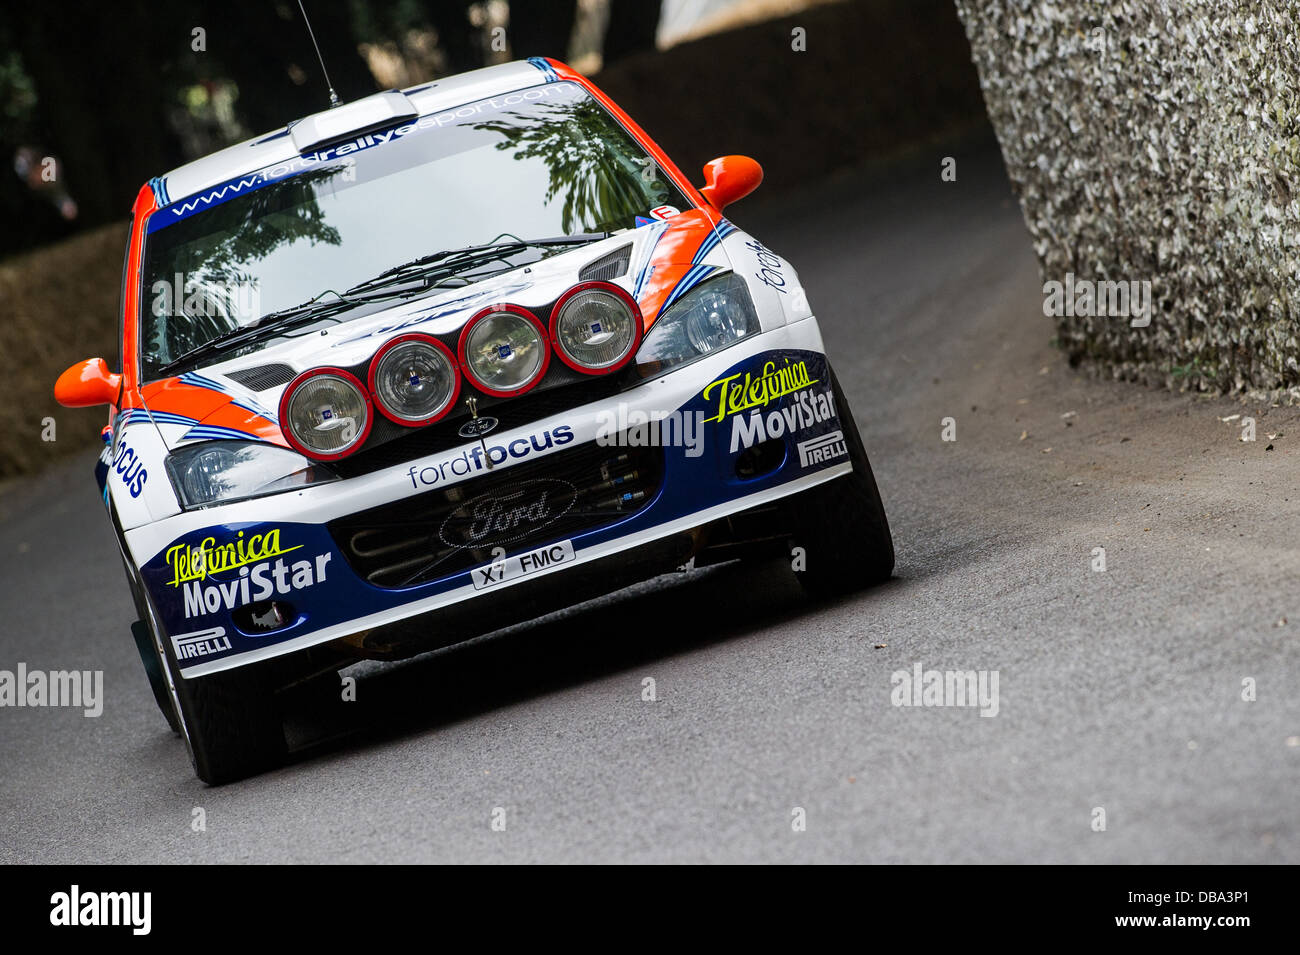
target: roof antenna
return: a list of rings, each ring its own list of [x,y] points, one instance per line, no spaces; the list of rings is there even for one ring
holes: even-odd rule
[[[328,88],[331,108],[342,106],[343,102],[336,93],[329,78],[328,73],[311,25],[303,4],[303,0],[298,0],[298,4],[321,66]]]

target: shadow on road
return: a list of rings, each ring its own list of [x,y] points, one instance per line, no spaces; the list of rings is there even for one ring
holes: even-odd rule
[[[297,762],[434,730],[471,717],[740,637],[749,636],[831,606],[808,599],[782,561],[737,562],[656,581],[503,631],[399,663],[362,666],[354,702],[343,702],[339,684],[328,678],[311,690],[288,697],[287,733]],[[844,599],[863,601],[899,583],[893,580],[883,587]],[[629,680],[625,693],[633,700],[641,693],[640,677]]]

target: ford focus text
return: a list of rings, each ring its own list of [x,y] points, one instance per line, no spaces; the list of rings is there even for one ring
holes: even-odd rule
[[[149,182],[136,199],[125,265],[120,371],[95,358],[73,365],[56,383],[56,397],[67,406],[111,405],[97,475],[139,617],[132,630],[161,711],[186,742],[199,778],[218,784],[275,766],[285,755],[281,691],[366,658],[393,659],[448,645],[689,565],[782,553],[812,592],[839,593],[889,577],[894,559],[890,533],[862,442],[794,267],[722,215],[762,180],[758,163],[737,155],[709,162],[698,190],[628,116],[583,77],[557,61],[533,59],[365,98],[199,160]]]

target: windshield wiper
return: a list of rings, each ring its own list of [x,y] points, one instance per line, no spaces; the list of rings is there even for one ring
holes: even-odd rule
[[[516,239],[502,243],[495,240],[491,243],[435,252],[393,267],[348,289],[345,296],[391,283],[398,278],[426,271],[451,275],[480,263],[508,257],[526,249],[568,245],[582,245],[609,237],[610,233],[603,232],[534,239]]]
[[[310,321],[314,321],[335,310],[354,304],[341,296],[335,301],[321,303],[319,299],[328,292],[324,292],[301,304],[264,315],[255,321],[227,331],[184,353],[160,367],[157,374],[165,375],[178,368],[191,364],[205,357],[257,339],[269,332],[283,330]]]
[[[255,340],[272,331],[279,331],[323,317],[331,312],[385,296],[360,294],[418,276],[427,282],[434,277],[447,277],[482,263],[504,258],[530,248],[585,244],[609,237],[610,233],[603,232],[524,240],[511,236],[512,241],[490,243],[432,253],[391,268],[340,293],[328,290],[301,304],[264,315],[254,322],[229,330],[173,359],[158,369],[158,374],[163,375],[208,356]],[[319,300],[329,293],[338,297],[326,303]]]

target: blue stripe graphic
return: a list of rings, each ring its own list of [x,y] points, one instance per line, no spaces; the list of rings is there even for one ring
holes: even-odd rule
[[[652,271],[651,266],[655,249],[659,241],[668,230],[668,222],[663,222],[658,226],[646,227],[658,229],[658,233],[648,247],[645,260],[635,282],[633,293],[633,298],[639,298]]]
[[[723,239],[737,231],[737,228],[724,218],[720,224],[713,229],[703,242],[693,257],[691,262],[700,263],[712,250],[718,246]]]
[[[679,281],[661,307],[661,312],[668,308],[694,287],[716,272],[721,271],[721,267],[703,264],[692,267]]]
[[[544,74],[548,83],[552,82],[556,82],[560,79],[555,71],[545,59],[540,57],[529,57],[528,62]]]
[[[211,390],[224,394],[226,393],[224,387],[219,383],[211,379],[205,377],[195,372],[188,372],[180,375],[179,380],[183,383],[205,388]]]
[[[200,425],[191,429],[182,436],[180,440],[185,441],[193,439],[201,439],[220,440],[229,439],[257,441],[262,440],[256,435],[218,426]]]

